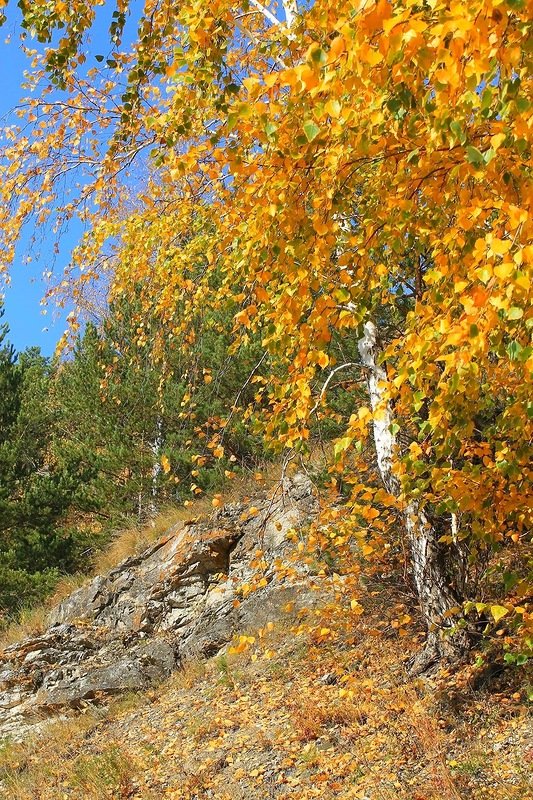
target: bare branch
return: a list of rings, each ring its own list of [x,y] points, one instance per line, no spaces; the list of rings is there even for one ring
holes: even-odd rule
[[[234,401],[229,415],[223,428],[220,440],[221,444],[224,439],[226,432],[229,428],[230,423],[234,415],[241,397],[247,387],[250,383],[265,359],[268,355],[268,351],[265,351],[258,362],[256,364],[251,371],[243,384],[240,388]]]
[[[259,10],[263,15],[272,25],[276,26],[280,24],[280,20],[267,8],[258,0],[250,0],[251,4]]]
[[[285,18],[287,27],[292,27],[294,20],[298,13],[298,5],[297,0],[282,0],[285,13]]]
[[[356,366],[359,366],[358,362],[346,362],[332,370],[322,387],[321,391],[317,400],[314,406],[311,410],[310,415],[314,414],[318,408],[332,379],[335,374],[341,370]]]

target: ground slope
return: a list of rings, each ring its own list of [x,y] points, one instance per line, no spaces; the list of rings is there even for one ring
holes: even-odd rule
[[[299,632],[299,622],[288,619],[271,630],[263,629],[247,652],[192,662],[159,687],[123,699],[99,718],[94,708],[74,721],[55,724],[41,742],[8,745],[0,758],[3,790],[0,797],[11,800],[33,800],[137,798],[173,800],[283,798],[365,798],[369,800],[528,800],[532,799],[533,729],[520,693],[508,697],[507,687],[497,686],[445,696],[434,682],[407,679],[404,667],[407,654],[402,640],[371,634],[372,619],[362,621],[355,641],[313,642]]]
[[[62,678],[70,688],[58,712],[71,717],[26,731],[22,742],[8,737],[0,746],[0,800],[121,800],[125,798],[187,800],[305,800],[309,798],[377,800],[532,800],[533,730],[525,690],[514,667],[496,677],[467,667],[454,676],[443,674],[415,679],[408,675],[408,661],[420,644],[415,635],[403,635],[398,620],[416,615],[416,610],[398,602],[398,589],[384,577],[368,576],[364,595],[365,613],[351,617],[349,626],[319,608],[330,595],[307,595],[309,577],[295,569],[300,581],[290,587],[270,571],[257,572],[259,535],[262,553],[285,552],[282,533],[291,525],[308,520],[316,511],[314,495],[305,481],[297,479],[283,502],[273,503],[266,497],[248,502],[246,514],[236,505],[214,517],[220,523],[182,558],[168,557],[177,541],[172,533],[147,550],[74,593],[48,617],[49,634],[67,623],[92,634],[101,626],[111,662],[117,646],[139,667],[136,648],[144,641],[144,657],[156,657],[162,641],[178,649],[171,676],[149,676],[152,685],[131,693],[123,681],[119,699],[110,698],[115,690],[83,693],[95,653]],[[18,643],[11,651],[34,663],[36,651]],[[167,553],[153,583],[148,580],[155,555]],[[6,719],[10,720],[9,691],[16,705],[18,693],[12,684],[4,697]],[[22,685],[20,693],[37,697],[42,686]],[[255,591],[241,592],[243,579],[257,583]],[[156,616],[138,614],[148,604]],[[194,523],[196,533],[207,530],[202,521]],[[201,647],[186,648],[192,640]]]

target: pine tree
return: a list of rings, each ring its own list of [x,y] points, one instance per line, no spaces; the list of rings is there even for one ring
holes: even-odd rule
[[[2,420],[0,439],[0,610],[5,615],[15,615],[20,609],[41,599],[52,589],[60,574],[74,571],[80,565],[80,553],[86,543],[86,537],[77,530],[73,513],[76,508],[89,508],[84,489],[91,471],[75,459],[64,459],[62,463],[55,461],[50,451],[50,444],[54,434],[55,418],[49,400],[51,369],[49,361],[35,347],[19,355],[7,341],[8,328],[4,325],[1,332],[2,344],[0,351],[0,413]]]

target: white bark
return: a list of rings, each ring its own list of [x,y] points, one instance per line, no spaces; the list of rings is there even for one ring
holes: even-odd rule
[[[379,349],[376,325],[369,320],[363,327],[363,335],[358,344],[362,362],[367,371],[367,380],[371,409],[374,414],[373,429],[378,468],[383,482],[388,492],[397,497],[400,492],[400,484],[393,472],[393,462],[396,439],[391,430],[393,422],[392,410],[390,404],[385,397],[385,393],[387,382],[387,375],[384,367],[379,362]]]
[[[285,25],[289,28],[291,28],[298,13],[298,5],[297,0],[282,0],[282,4],[285,18]],[[282,24],[281,20],[277,18],[269,8],[259,0],[250,0],[250,4],[254,7],[274,26]]]
[[[287,27],[292,27],[296,16],[298,12],[298,7],[297,0],[283,0],[283,5],[285,13],[285,19]]]
[[[275,15],[265,6],[258,0],[250,0],[251,5],[253,5],[271,24],[275,26],[279,24],[279,21]]]
[[[157,500],[159,488],[158,487],[159,479],[162,469],[160,458],[163,441],[162,430],[162,419],[158,416],[156,424],[156,433],[153,441],[151,447],[153,457],[151,479],[151,490],[150,513],[150,517],[155,517],[158,511]]]
[[[323,399],[330,383],[334,376],[338,372],[351,367],[357,366],[356,362],[346,362],[346,363],[339,365],[332,370],[325,381],[316,402],[310,412],[310,417],[314,414],[320,406]]]
[[[438,542],[438,534],[417,501],[411,500],[406,503],[403,509],[404,522],[411,552],[411,562],[413,579],[428,632],[425,666],[429,660],[436,661],[445,651],[453,649],[451,643],[440,636],[440,630],[452,623],[443,615],[458,603],[448,583],[441,561]],[[373,431],[378,468],[383,483],[388,492],[398,498],[402,489],[393,469],[396,446],[396,436],[392,433],[394,420],[392,407],[387,397],[387,375],[383,364],[379,364],[380,350],[377,327],[372,320],[364,324],[362,337],[359,342],[359,350],[363,365],[366,369],[371,408],[374,414]]]
[[[138,490],[137,504],[138,508],[137,509],[137,516],[138,524],[141,525],[143,521],[143,511],[144,513],[143,504],[143,494],[142,488]]]

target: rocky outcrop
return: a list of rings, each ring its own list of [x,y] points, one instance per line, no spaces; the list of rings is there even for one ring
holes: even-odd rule
[[[93,703],[103,702],[112,694],[144,688],[168,676],[183,660],[192,654],[210,656],[224,646],[236,632],[256,628],[275,616],[281,606],[291,599],[304,604],[308,601],[304,581],[286,582],[276,569],[288,549],[287,530],[307,524],[317,512],[317,506],[310,481],[302,474],[284,481],[273,494],[253,498],[249,503],[228,505],[204,521],[176,525],[163,538],[140,555],[127,559],[107,574],[94,578],[51,611],[44,634],[12,645],[0,654],[0,735],[17,737],[51,717]],[[239,587],[257,581],[257,560],[264,562],[258,589],[248,594]]]

